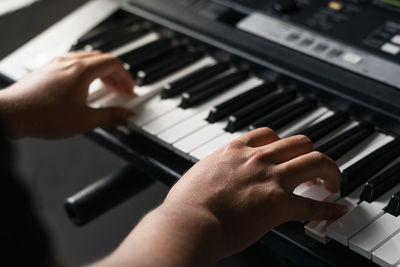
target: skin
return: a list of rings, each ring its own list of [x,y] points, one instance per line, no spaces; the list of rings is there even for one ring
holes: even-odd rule
[[[0,91],[0,112],[6,121],[13,136],[18,138],[28,136],[51,139],[63,138],[91,130],[96,127],[105,127],[125,124],[127,119],[133,115],[132,111],[121,108],[110,108],[96,109],[88,107],[87,102],[89,84],[96,78],[100,78],[108,89],[132,96],[134,83],[130,74],[123,67],[121,62],[113,56],[97,52],[83,52],[71,53],[64,57],[58,57],[45,66],[29,74],[24,78],[6,89]]]
[[[300,184],[322,178],[327,191],[339,192],[341,173],[334,162],[321,153],[313,151],[313,143],[305,136],[295,136],[280,140],[272,130],[267,128],[260,128],[244,135],[224,146],[196,164],[173,186],[165,200],[161,205],[146,215],[114,252],[92,266],[211,266],[220,259],[241,251],[256,241],[275,226],[290,221],[332,220],[342,216],[346,211],[346,207],[334,203],[320,202],[294,195],[293,190]],[[5,117],[15,137],[32,136],[46,138],[61,138],[87,131],[95,127],[101,127],[123,124],[132,115],[131,111],[120,108],[94,109],[87,106],[88,86],[94,79],[100,78],[109,88],[123,94],[133,94],[133,81],[129,74],[115,57],[97,52],[75,53],[54,60],[48,65],[32,73],[9,88],[0,92],[0,112]]]

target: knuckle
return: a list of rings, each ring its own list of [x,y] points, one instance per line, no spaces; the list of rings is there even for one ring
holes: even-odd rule
[[[264,154],[261,150],[257,150],[257,149],[251,152],[249,156],[249,160],[252,162],[256,162],[256,163],[260,162],[265,161],[265,156],[266,158],[265,152]]]

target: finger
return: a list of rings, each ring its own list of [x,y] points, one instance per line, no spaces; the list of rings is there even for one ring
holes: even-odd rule
[[[81,59],[86,57],[90,57],[95,56],[101,54],[101,51],[96,50],[94,51],[76,51],[70,52],[64,57],[69,58]]]
[[[122,125],[126,125],[128,119],[133,115],[132,111],[127,109],[116,107],[109,108],[98,108],[100,109],[89,108],[88,113],[88,125],[89,129],[100,127],[109,127]]]
[[[348,209],[346,206],[335,203],[318,201],[296,195],[292,195],[292,196],[289,202],[291,209],[290,211],[291,215],[291,220],[296,221],[311,221],[330,220],[334,220],[342,216],[346,213]]]
[[[124,68],[122,63],[120,60],[109,54],[100,54],[93,57],[89,57],[85,59],[87,66],[85,73],[89,83],[93,81],[95,78],[108,79],[112,79],[117,83],[121,83],[121,88],[117,88],[127,93],[133,94],[133,87],[134,85],[132,77],[128,71]]]
[[[324,185],[327,190],[331,192],[338,192],[340,188],[341,174],[336,164],[330,159],[321,153],[314,151],[278,165],[274,169],[280,178],[279,180],[285,188],[291,192],[300,184],[309,181],[315,180],[316,178],[320,178],[324,181]]]
[[[298,135],[283,139],[282,139],[266,146],[258,148],[262,149],[268,158],[270,160],[276,164],[279,164],[290,160],[313,151],[313,145],[310,139],[303,135]]]
[[[257,147],[266,145],[277,141],[279,138],[273,130],[269,128],[265,127],[261,128],[259,128],[249,132],[236,139],[248,146],[253,147]]]

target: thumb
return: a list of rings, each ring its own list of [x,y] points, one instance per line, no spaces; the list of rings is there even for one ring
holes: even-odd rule
[[[114,126],[125,125],[128,119],[133,115],[133,111],[124,108],[116,107],[112,107],[108,108],[89,108],[89,123],[91,128],[102,127],[110,127]]]

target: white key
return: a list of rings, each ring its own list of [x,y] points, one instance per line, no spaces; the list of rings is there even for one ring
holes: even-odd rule
[[[193,116],[202,111],[211,107],[216,104],[229,99],[252,88],[261,84],[262,80],[253,76],[246,81],[223,93],[200,105],[185,109],[177,108],[145,125],[144,125],[143,129],[152,135],[156,135],[166,130],[180,122]]]
[[[301,130],[314,124],[315,123],[319,122],[318,118],[319,120],[323,115],[328,116],[332,114],[331,110],[330,112],[326,107],[320,107],[304,115],[294,121],[288,125],[277,131],[277,135],[282,138],[284,138],[292,135],[295,134]]]
[[[141,106],[135,109],[135,114],[130,121],[130,126],[142,126],[176,108],[179,104],[181,100],[180,96],[173,97],[175,98],[162,99],[158,96],[156,96],[148,102]],[[210,57],[207,57],[197,62],[181,71],[168,77],[162,81],[163,85],[177,80],[190,74],[202,68],[215,64],[216,60]],[[158,86],[162,83],[158,82],[156,86]]]
[[[110,92],[111,91],[106,88],[105,87],[100,79],[96,79],[90,84],[88,94],[88,103],[90,103],[96,100]]]
[[[135,86],[134,90],[136,95],[134,96],[128,96],[111,93],[93,102],[92,105],[101,107],[122,106],[126,108],[135,109],[139,105],[143,103],[141,102],[146,99],[144,97],[140,98],[142,101],[138,102],[138,96],[142,96],[146,95],[147,100],[152,97],[158,94],[162,90],[162,86],[167,83],[177,80],[194,72],[205,66],[215,64],[216,60],[210,57],[206,57],[182,69],[159,81],[149,85],[143,86]],[[157,110],[161,110],[162,108],[158,106],[155,108],[152,106],[147,109],[145,106],[143,112],[139,110],[135,110],[136,114],[145,113],[149,113],[145,120],[141,115],[137,115],[133,117],[131,122],[146,120],[148,118],[150,121],[153,117],[152,114],[160,115]],[[165,105],[168,106],[171,101],[167,101]],[[169,109],[170,110],[176,107],[177,104]]]
[[[227,123],[227,119],[219,122],[208,125],[200,129],[192,134],[173,144],[175,148],[185,153],[188,153],[211,140],[221,135],[225,132],[224,129]]]
[[[397,235],[388,241],[376,250],[373,253],[373,261],[381,266],[390,267],[396,266],[400,264],[400,234],[397,234]]]
[[[159,34],[155,32],[151,32],[138,39],[117,48],[109,53],[117,57],[118,57],[126,53],[131,51],[148,44],[157,40],[160,38]]]
[[[322,184],[315,184],[300,194],[303,197],[313,199],[319,201],[327,201],[332,202],[338,199],[340,195],[340,193],[332,193],[327,191]]]
[[[375,133],[347,153],[338,160],[337,163],[341,171],[361,159],[368,155],[372,152],[381,147],[392,140],[394,138],[381,133]],[[327,235],[327,227],[332,222],[325,221],[320,222],[311,222],[305,226],[306,234],[311,236],[322,243],[327,243],[330,239]],[[348,196],[337,201],[339,203],[348,206],[349,211],[356,207],[359,201],[359,197],[364,187],[364,184],[354,191]],[[315,194],[311,196],[306,196],[307,192],[300,193],[300,195],[312,198],[319,200],[330,201],[336,201],[339,196],[338,194],[326,195],[327,191],[323,188],[321,189],[312,191],[310,192]],[[314,195],[317,194],[317,197]]]
[[[304,183],[299,185],[294,189],[293,194],[300,195],[309,189],[312,186],[305,184],[307,183]]]
[[[134,110],[136,114],[128,121],[130,126],[136,125],[134,126],[141,126],[162,115],[174,109],[180,104],[181,98],[177,97],[167,99],[163,99],[162,100],[158,93],[157,95],[143,105],[138,107]]]
[[[207,109],[190,118],[179,123],[163,132],[161,132],[158,136],[158,138],[167,143],[170,144],[174,143],[183,138],[191,134],[197,130],[202,128],[208,125],[208,122],[205,120],[209,112],[208,109]]]
[[[228,143],[237,138],[243,134],[247,132],[245,131],[240,131],[232,134],[227,132],[203,145],[198,148],[189,154],[193,157],[200,160],[206,157],[222,146]]]
[[[390,214],[386,213],[375,221],[362,230],[349,240],[349,247],[353,250],[367,258],[370,259],[372,258],[372,252],[382,245],[384,243],[391,238],[400,231],[400,217],[396,217]],[[400,254],[400,249],[397,253]]]
[[[328,226],[328,236],[343,244],[347,246],[348,244],[348,240],[357,233],[371,223],[384,214],[383,208],[387,205],[391,197],[391,195],[395,193],[400,190],[400,185],[398,185],[393,188],[387,192],[375,201],[371,203],[363,202],[355,208]]]
[[[25,62],[24,67],[29,71],[31,71],[39,68],[50,62],[53,59],[57,57],[66,55],[69,51],[70,45],[69,43],[63,43],[61,44],[50,48],[45,52],[37,55]]]
[[[311,222],[305,226],[305,233],[310,236],[322,243],[326,244],[330,239],[327,235],[327,228],[332,222],[327,220],[319,222]],[[348,206],[348,213],[356,207],[357,207],[360,200],[360,195],[364,188],[364,185],[362,185],[347,196],[336,201],[337,203]],[[376,175],[371,178],[372,179],[379,175],[383,172],[400,162],[400,157],[391,163],[376,174]]]

